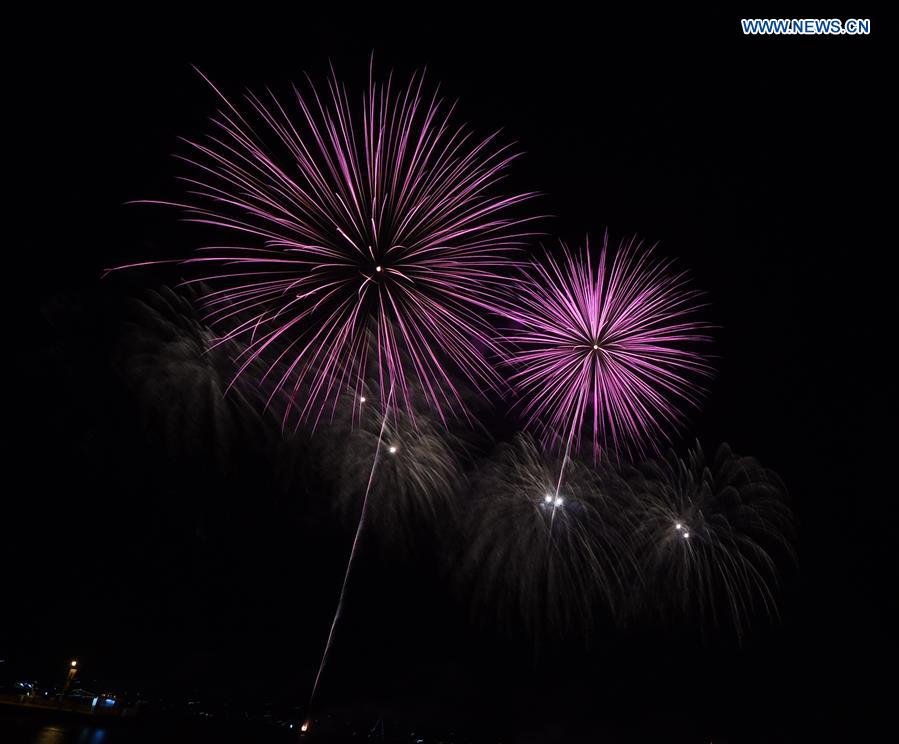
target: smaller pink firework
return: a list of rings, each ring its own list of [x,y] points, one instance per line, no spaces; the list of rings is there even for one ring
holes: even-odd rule
[[[703,393],[701,383],[712,371],[700,349],[708,341],[707,326],[696,318],[700,293],[690,287],[686,273],[673,271],[671,261],[655,259],[651,250],[633,238],[615,251],[609,249],[607,235],[598,252],[589,246],[575,253],[562,243],[562,261],[548,254],[544,262],[531,262],[513,284],[506,316],[515,323],[506,335],[505,361],[515,370],[511,378],[519,394],[526,427],[536,430],[545,446],[579,450],[583,439],[590,439],[595,460],[605,451],[629,456],[655,450],[682,423],[684,409],[697,405]]]

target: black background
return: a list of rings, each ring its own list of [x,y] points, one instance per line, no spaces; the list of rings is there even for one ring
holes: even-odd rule
[[[252,449],[226,469],[168,454],[123,383],[115,362],[126,297],[175,278],[162,271],[100,281],[103,268],[131,261],[184,256],[197,236],[166,210],[124,204],[131,199],[177,197],[177,136],[201,134],[217,101],[190,65],[198,64],[225,92],[326,76],[330,59],[342,77],[362,86],[372,51],[377,69],[406,75],[424,66],[479,133],[500,127],[526,154],[513,172],[514,187],[540,190],[547,231],[575,243],[608,229],[613,239],[637,233],[680,261],[708,293],[718,370],[707,401],[680,444],[697,437],[708,449],[723,440],[781,473],[790,488],[797,520],[799,569],[783,583],[783,621],[771,630],[761,625],[740,649],[724,638],[704,641],[646,629],[604,637],[588,655],[572,648],[537,657],[511,633],[481,631],[429,559],[399,560],[388,551],[365,550],[323,694],[326,705],[366,720],[379,714],[543,740],[573,741],[586,730],[669,731],[669,736],[772,740],[850,740],[887,710],[896,676],[897,569],[894,458],[887,440],[894,402],[891,233],[873,229],[890,186],[885,135],[887,89],[877,18],[872,37],[744,38],[736,15],[686,18],[522,17],[489,20],[448,6],[414,15],[342,12],[327,18],[263,14],[189,22],[180,15],[121,19],[79,16],[20,28],[27,43],[8,74],[7,117],[17,128],[4,144],[15,171],[7,172],[6,321],[6,483],[1,528],[4,568],[0,653],[9,669],[46,680],[74,655],[92,675],[174,695],[190,691],[246,700],[305,700],[329,620],[351,535],[350,526],[301,516],[316,487],[280,479]]]

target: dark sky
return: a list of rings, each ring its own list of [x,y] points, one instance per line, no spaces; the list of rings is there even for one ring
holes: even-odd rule
[[[894,453],[881,429],[894,402],[890,253],[893,233],[874,229],[889,187],[885,125],[888,90],[878,18],[871,38],[745,38],[734,15],[669,21],[557,16],[489,22],[445,6],[418,17],[336,15],[326,19],[280,17],[196,23],[173,17],[122,19],[118,32],[87,16],[31,25],[6,98],[18,134],[4,143],[19,173],[8,176],[7,286],[7,484],[0,537],[5,567],[0,649],[10,669],[45,679],[73,654],[98,677],[153,688],[290,700],[305,697],[327,627],[352,532],[320,504],[329,497],[312,476],[273,462],[252,427],[235,434],[227,463],[214,458],[201,433],[186,431],[176,447],[123,372],[130,298],[178,278],[161,270],[100,281],[103,268],[135,260],[184,256],[197,236],[171,213],[124,202],[178,196],[177,136],[200,134],[217,101],[190,66],[196,63],[227,92],[326,75],[330,59],[341,76],[361,85],[373,50],[377,67],[406,75],[423,66],[479,132],[500,127],[526,154],[511,176],[514,187],[540,190],[549,233],[575,243],[608,229],[614,239],[638,233],[689,269],[708,296],[718,372],[703,410],[694,416],[679,446],[696,438],[710,449],[723,440],[780,473],[790,490],[797,521],[799,570],[783,579],[783,621],[773,629],[760,626],[741,649],[728,641],[649,629],[609,634],[589,654],[570,646],[537,659],[514,635],[479,629],[441,574],[442,556],[414,557],[392,547],[365,549],[323,696],[329,705],[394,712],[427,720],[464,719],[507,732],[529,727],[587,729],[596,717],[619,722],[672,720],[685,735],[757,730],[795,741],[812,730],[845,731],[885,710],[896,669],[897,583]],[[507,428],[502,410],[487,421],[499,433]]]

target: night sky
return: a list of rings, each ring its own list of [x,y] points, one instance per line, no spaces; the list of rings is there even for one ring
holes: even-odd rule
[[[323,704],[366,720],[385,715],[513,736],[540,730],[536,741],[575,741],[582,731],[662,729],[670,721],[672,738],[742,733],[758,741],[851,740],[894,702],[897,638],[895,460],[890,409],[894,406],[892,231],[876,229],[889,185],[886,110],[890,93],[877,18],[872,37],[744,38],[736,15],[676,21],[563,17],[490,21],[446,6],[413,16],[355,16],[348,6],[336,17],[190,23],[177,17],[122,20],[119,32],[106,31],[107,19],[79,16],[25,29],[31,40],[8,73],[7,116],[20,131],[4,141],[14,163],[6,214],[7,479],[0,529],[4,566],[0,653],[9,670],[44,680],[77,655],[88,675],[161,694],[304,702],[336,599],[355,524],[332,510],[326,483],[301,455],[305,440],[270,436],[271,422],[241,421],[217,438],[166,418],[166,405],[189,406],[190,389],[148,393],[128,359],[134,345],[135,299],[180,279],[177,270],[160,268],[101,279],[104,268],[133,261],[184,257],[202,238],[172,210],[126,204],[129,200],[178,198],[178,137],[202,135],[217,100],[190,65],[194,64],[230,93],[326,76],[329,62],[357,88],[364,84],[372,51],[377,69],[407,75],[423,66],[480,134],[499,128],[526,153],[510,174],[510,189],[539,190],[544,231],[575,244],[608,231],[614,240],[637,234],[686,267],[707,296],[717,372],[704,405],[675,443],[681,452],[696,439],[710,451],[723,441],[778,472],[788,486],[796,521],[798,565],[782,575],[780,622],[757,622],[741,648],[724,632],[700,639],[689,628],[648,625],[627,630],[598,629],[587,651],[576,641],[535,649],[513,628],[496,630],[473,618],[447,568],[448,553],[426,535],[402,542],[373,534],[363,547],[322,694]],[[507,438],[516,426],[501,404],[484,419],[494,438]]]

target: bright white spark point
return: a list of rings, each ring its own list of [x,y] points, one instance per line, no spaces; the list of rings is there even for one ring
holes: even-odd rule
[[[304,732],[308,731],[309,726],[309,722],[305,721],[302,725],[301,727],[301,731]]]
[[[598,344],[594,344],[593,347],[594,350],[599,350],[599,348]]]
[[[382,268],[379,264],[377,267],[376,265],[376,272],[382,272]]]
[[[683,525],[679,522],[675,524],[675,526],[676,530],[680,530],[679,531],[683,529]]]
[[[688,532],[684,532],[683,535],[684,539],[689,539],[690,535],[690,533]]]
[[[361,396],[360,398],[360,402],[363,403],[367,402],[366,401],[366,397],[365,396]]]
[[[557,507],[561,506],[564,500],[560,497],[556,497],[554,501],[554,505]]]
[[[390,454],[395,454],[397,451],[397,447],[395,446],[390,446],[389,449]]]
[[[544,496],[544,502],[548,504],[552,502],[553,498],[552,495],[548,494]]]

